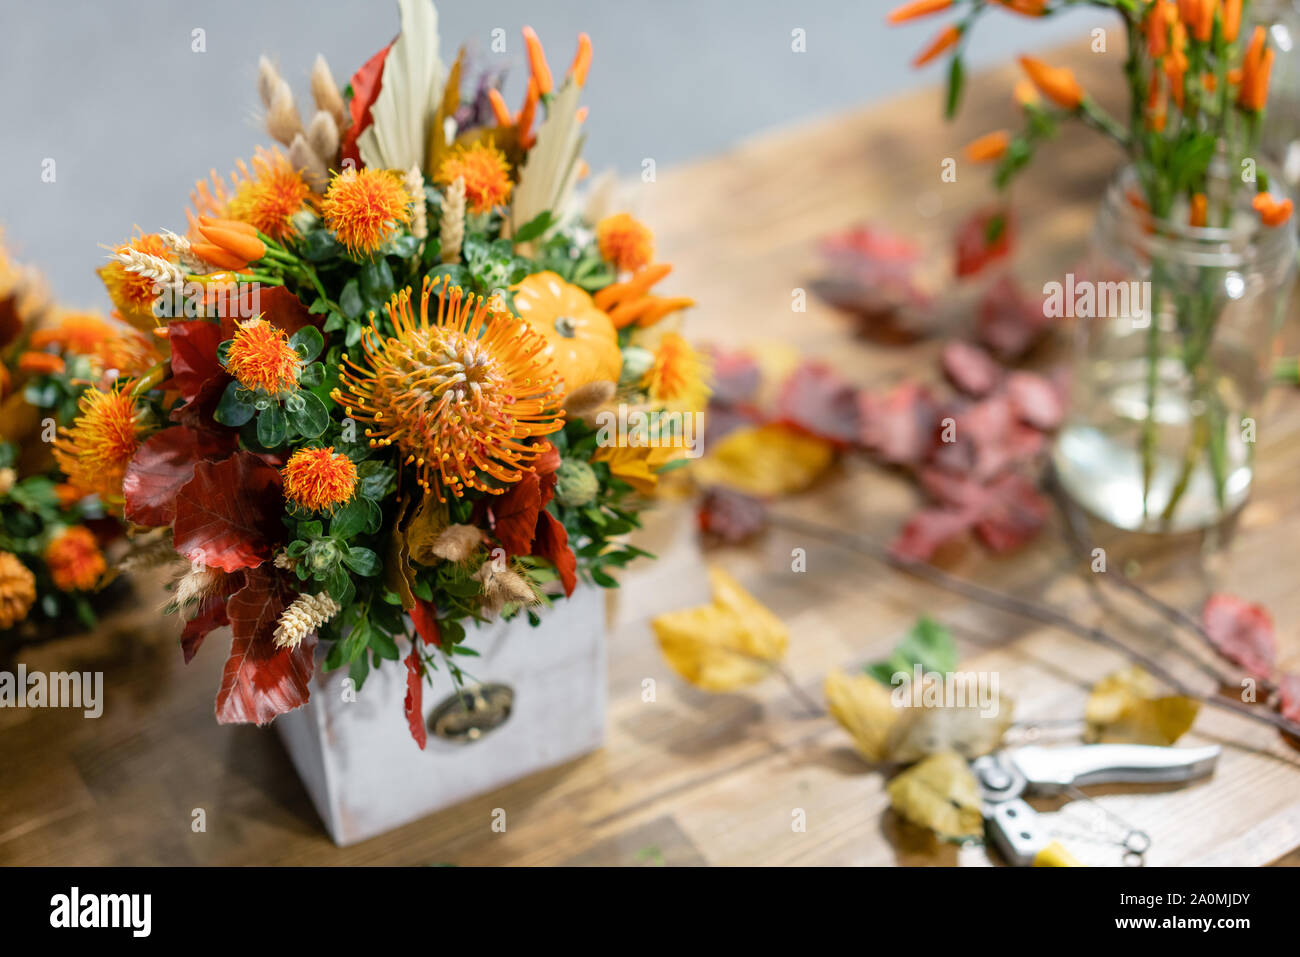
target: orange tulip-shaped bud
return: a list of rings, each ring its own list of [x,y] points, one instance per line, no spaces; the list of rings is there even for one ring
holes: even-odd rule
[[[1010,142],[1010,133],[1005,130],[997,130],[980,137],[968,144],[964,151],[966,158],[972,162],[978,163],[995,161],[1001,158],[1006,152]]]
[[[912,67],[920,67],[932,61],[957,44],[961,38],[962,32],[958,26],[951,25],[944,28],[934,39],[931,43],[920,52],[912,62]]]
[[[568,72],[579,87],[584,86],[592,57],[592,45],[589,35],[585,33],[580,33],[578,39],[578,49]]]
[[[1242,0],[1223,0],[1221,22],[1221,27],[1224,41],[1230,44],[1235,42],[1239,34],[1242,18]]]
[[[1084,91],[1069,68],[1061,67],[1053,67],[1040,60],[1026,56],[1021,56],[1018,61],[1036,87],[1045,97],[1064,109],[1071,110],[1078,109],[1084,98]]]
[[[1201,228],[1206,227],[1208,206],[1207,197],[1202,193],[1197,193],[1191,196],[1189,214],[1189,226]]]
[[[1259,215],[1263,225],[1270,227],[1276,227],[1285,224],[1289,219],[1293,210],[1293,203],[1289,198],[1279,201],[1267,192],[1256,193],[1252,201],[1252,205]]]
[[[897,24],[927,16],[943,11],[952,6],[953,0],[911,0],[890,12],[886,21],[891,24]]]
[[[536,80],[538,88],[540,94],[545,95],[550,93],[553,87],[552,78],[539,37],[531,26],[525,26],[522,31],[527,52],[531,75]]]
[[[212,220],[206,224],[201,220],[197,230],[208,242],[229,254],[224,263],[209,258],[200,253],[198,254],[216,265],[228,268],[241,268],[251,262],[259,260],[266,254],[266,246],[256,235],[256,230],[247,224],[226,220]],[[236,260],[240,265],[233,265]]]

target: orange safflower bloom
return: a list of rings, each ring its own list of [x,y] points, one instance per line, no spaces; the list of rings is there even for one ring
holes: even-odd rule
[[[443,159],[435,176],[435,181],[442,184],[451,184],[458,178],[464,179],[466,199],[471,212],[483,213],[508,201],[512,187],[509,164],[504,154],[489,140],[456,147]]]
[[[1242,11],[1243,7],[1242,0],[1223,0],[1222,8],[1221,25],[1222,32],[1225,42],[1230,44],[1235,42],[1239,34],[1242,18]]]
[[[153,328],[156,324],[153,308],[156,297],[155,280],[138,272],[128,271],[123,263],[114,258],[97,270],[112,302],[126,321],[139,328]],[[114,248],[114,252],[118,254],[133,250],[160,258],[174,263],[174,256],[159,234],[143,234]]]
[[[35,576],[17,556],[7,551],[0,551],[0,629],[7,629],[25,619],[36,598]]]
[[[1285,224],[1289,219],[1293,210],[1292,200],[1288,198],[1280,201],[1274,198],[1270,193],[1262,192],[1256,194],[1252,201],[1252,205],[1260,217],[1262,223],[1269,227],[1275,227]]]
[[[321,448],[301,448],[295,451],[281,471],[286,498],[306,509],[313,511],[331,510],[351,500],[356,488],[357,468],[348,456],[334,453],[333,447]]]
[[[252,175],[240,164],[246,175],[245,179],[236,186],[234,195],[224,209],[222,217],[251,225],[258,231],[278,241],[295,235],[297,231],[292,220],[293,215],[308,206],[312,196],[311,187],[283,154],[276,150],[259,152],[252,161],[254,171]]]
[[[445,276],[434,282],[425,277],[418,314],[413,313],[410,288],[396,294],[386,308],[393,332],[384,336],[371,324],[363,329],[361,362],[344,355],[338,388],[331,394],[349,417],[368,423],[365,433],[372,447],[398,446],[406,455],[405,464],[415,466],[418,484],[445,502],[449,493],[459,499],[468,489],[499,495],[533,469],[535,459],[550,446],[527,440],[557,431],[563,426],[560,377],[544,354],[548,342],[523,321],[501,308],[497,300],[485,300],[448,284]],[[437,291],[436,311],[430,311],[430,298]]]
[[[708,385],[709,363],[703,354],[695,350],[684,337],[672,332],[663,335],[655,349],[653,362],[642,382],[652,400],[686,410],[702,411],[705,407],[711,390]]]
[[[1269,79],[1274,59],[1274,50],[1267,46],[1264,26],[1257,26],[1243,59],[1240,85],[1237,102],[1240,107],[1247,110],[1258,111],[1263,109],[1267,99]]]
[[[997,130],[981,136],[967,145],[964,151],[967,159],[974,163],[988,162],[998,160],[1005,154],[1010,142],[1010,133],[1006,130]]]
[[[649,228],[624,211],[607,217],[599,222],[596,227],[597,244],[602,257],[621,271],[634,272],[651,263],[654,255],[654,237]]]
[[[296,387],[303,360],[290,344],[284,330],[259,317],[239,324],[226,356],[225,368],[245,389],[261,390],[273,395]]]
[[[1085,95],[1083,90],[1070,69],[1065,67],[1053,67],[1038,59],[1027,56],[1022,56],[1018,58],[1022,67],[1038,89],[1045,97],[1064,109],[1071,110],[1079,108]]]
[[[932,61],[957,44],[962,36],[962,29],[955,25],[948,25],[912,60],[912,67],[918,68]]]
[[[87,591],[93,589],[107,568],[104,557],[92,532],[84,526],[72,526],[61,529],[48,544],[43,556],[51,577],[57,587],[64,591]]]
[[[522,28],[531,75],[537,82],[539,93],[543,95],[549,94],[552,90],[553,86],[552,76],[539,37],[530,25]]]
[[[887,22],[891,24],[897,24],[938,13],[951,7],[954,0],[911,0],[888,13]]]
[[[401,175],[395,171],[367,167],[362,169],[350,168],[335,174],[321,204],[321,210],[325,224],[354,257],[360,255],[370,256],[386,243],[399,227],[411,221],[411,196],[405,186]]]
[[[63,372],[66,367],[64,359],[56,354],[40,351],[27,351],[20,355],[18,361],[18,368],[22,371],[38,375],[42,375]]]
[[[87,389],[78,402],[79,411],[71,427],[60,428],[52,450],[56,461],[71,483],[88,492],[96,492],[105,502],[119,502],[122,496],[122,482],[128,464],[141,444],[146,429],[147,413],[124,387],[125,383],[119,379],[110,390]]]
[[[1206,195],[1202,193],[1196,193],[1190,198],[1189,225],[1193,227],[1202,228],[1207,225],[1208,204]]]

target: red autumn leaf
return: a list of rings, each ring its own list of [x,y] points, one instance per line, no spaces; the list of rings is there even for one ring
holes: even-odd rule
[[[216,715],[219,723],[247,723],[266,724],[278,715],[295,709],[307,703],[314,664],[315,633],[309,634],[294,648],[277,648],[273,638],[275,627],[293,595],[285,586],[275,569],[260,569],[245,576],[245,583],[230,599],[227,610],[234,637],[216,700]]]
[[[169,416],[171,421],[191,429],[234,436],[237,431],[216,421],[214,415],[229,382],[231,378],[223,373],[207,381],[200,389],[197,395],[174,408]]]
[[[945,345],[941,355],[941,365],[949,381],[960,391],[977,398],[985,396],[997,387],[1002,377],[1002,369],[988,353],[977,346],[958,340],[952,340]]]
[[[182,632],[181,643],[185,663],[188,664],[196,654],[204,639],[211,631],[229,624],[227,609],[228,594],[206,596],[200,603],[198,613],[186,623]]]
[[[1051,380],[1034,372],[1016,371],[1007,376],[1007,397],[1011,402],[1011,408],[1020,420],[1044,432],[1054,431],[1065,416],[1065,405],[1061,400],[1061,393]]]
[[[698,507],[697,516],[701,531],[727,544],[739,543],[761,531],[766,521],[766,507],[760,499],[723,486],[712,486],[705,491]]]
[[[906,521],[890,547],[891,553],[899,558],[928,562],[942,546],[966,534],[972,523],[972,515],[967,511],[944,508],[925,508],[915,513]]]
[[[540,507],[543,508],[551,501],[558,478],[557,471],[561,465],[562,459],[557,449],[551,444],[547,442],[547,450],[540,455],[534,462],[534,468],[539,480],[539,495]]]
[[[322,326],[325,317],[321,315],[312,315],[298,297],[283,286],[269,286],[258,283],[248,283],[240,286],[238,316],[222,316],[220,326],[222,340],[232,339],[237,331],[237,323],[258,316],[291,336],[307,325]]]
[[[341,154],[343,162],[350,160],[357,168],[362,165],[356,145],[357,138],[371,123],[370,108],[380,92],[384,64],[392,42],[370,58],[351,78],[350,85],[352,93],[348,105],[351,121],[342,137]]]
[[[405,661],[407,672],[407,689],[404,701],[404,711],[412,737],[422,751],[428,742],[422,707],[423,686],[422,675],[422,666],[417,648],[414,644]]]
[[[756,401],[762,378],[761,370],[756,359],[751,355],[742,351],[731,351],[710,346],[706,351],[710,360],[712,393],[710,397],[710,411],[715,406],[750,406]]]
[[[223,457],[234,451],[236,444],[235,433],[221,434],[197,431],[181,426],[174,426],[155,433],[138,449],[128,465],[124,478],[125,515],[128,520],[140,525],[158,527],[170,524],[175,516],[176,497],[182,487],[191,480],[198,462]]]
[[[1269,678],[1277,655],[1272,616],[1263,606],[1249,603],[1229,594],[1216,594],[1209,597],[1202,608],[1202,626],[1217,650],[1227,658],[1258,678]]]
[[[878,227],[862,225],[828,237],[820,244],[830,272],[813,280],[812,289],[817,296],[832,306],[853,316],[858,333],[874,341],[897,344],[912,341],[925,333],[930,311],[930,297],[917,282],[916,275],[921,258],[921,249],[909,240]]]
[[[229,572],[257,566],[269,559],[282,537],[283,500],[280,473],[251,452],[241,451],[219,462],[200,461],[195,467],[193,478],[181,488],[176,500],[173,535],[176,551],[187,559]]]
[[[507,491],[493,500],[490,507],[492,516],[494,533],[510,556],[530,554],[538,523],[538,515],[542,508],[540,477],[535,473],[527,473]]]
[[[1034,458],[1045,446],[1045,438],[1041,432],[1018,421],[1007,394],[999,393],[949,413],[953,426],[951,434],[943,434],[933,456],[933,463],[951,471],[970,474],[979,481],[987,480],[1013,466]]]
[[[418,634],[426,645],[441,646],[440,630],[437,620],[436,608],[430,603],[416,597],[414,606],[408,612]]]
[[[974,527],[976,535],[990,551],[1000,554],[1020,548],[1036,538],[1046,524],[1050,510],[1048,502],[1033,483],[1018,473],[1011,472],[1000,476],[986,487],[989,498]]]
[[[1282,675],[1278,682],[1280,697],[1280,710],[1282,715],[1290,721],[1300,723],[1300,674],[1292,673],[1287,673]]]
[[[860,419],[860,442],[885,463],[895,465],[917,465],[928,456],[935,443],[939,409],[929,389],[913,381],[904,381],[882,394],[874,394],[864,390],[859,393]]]
[[[1010,361],[1020,357],[1036,343],[1052,322],[1045,314],[1041,300],[1024,296],[1010,275],[1004,275],[986,291],[977,308],[976,336],[981,343],[1004,361]]]
[[[981,271],[990,263],[1007,255],[1011,249],[1012,227],[1010,213],[1006,209],[995,208],[978,211],[959,224],[955,234],[956,276],[967,277]]]
[[[226,377],[217,357],[217,347],[223,339],[222,328],[218,323],[204,319],[173,321],[168,324],[168,340],[171,350],[171,371],[172,383],[186,401],[193,400],[205,384],[217,377]]]
[[[915,528],[905,527],[900,537],[913,557],[928,558],[939,545],[970,528],[991,552],[1002,553],[1016,549],[1034,539],[1045,525],[1050,511],[1048,503],[1033,483],[1018,473],[1006,473],[985,484],[935,468],[928,468],[919,475],[922,486],[937,505],[938,509],[928,509]]]
[[[568,543],[568,534],[563,524],[548,512],[542,511],[539,516],[533,554],[549,559],[556,567],[562,583],[566,597],[571,596],[577,582],[576,573],[576,558]]]
[[[844,380],[827,364],[815,361],[803,362],[786,380],[776,400],[776,413],[779,421],[831,442],[844,446],[854,443],[859,435],[861,420],[858,398],[859,390]]]

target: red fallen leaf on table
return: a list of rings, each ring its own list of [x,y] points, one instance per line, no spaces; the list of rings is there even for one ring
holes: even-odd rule
[[[766,521],[766,507],[760,499],[723,486],[711,486],[703,492],[697,511],[697,517],[701,531],[728,544],[736,544],[761,531]]]
[[[928,457],[935,444],[939,412],[939,406],[927,388],[913,381],[904,381],[881,395],[862,390],[859,394],[860,430],[859,437],[860,442],[885,463],[895,465],[917,465]]]
[[[422,676],[422,667],[417,648],[414,644],[411,651],[404,662],[407,670],[407,689],[404,701],[404,711],[412,737],[422,751],[425,747],[427,742],[427,731],[424,720],[422,706],[423,685]]]
[[[959,225],[955,234],[955,272],[958,277],[966,277],[981,271],[991,262],[1007,255],[1011,249],[1012,225],[1009,211],[1000,208],[978,210]]]
[[[1227,594],[1214,594],[1207,599],[1202,609],[1202,626],[1219,652],[1254,676],[1267,679],[1272,671],[1276,656],[1276,646],[1273,620],[1266,608]]]
[[[1033,346],[1053,321],[1045,315],[1041,300],[1024,296],[1012,278],[1004,274],[986,291],[977,308],[976,338],[1002,360],[1009,361],[1019,358]]]
[[[856,317],[859,333],[877,341],[896,343],[911,342],[926,332],[920,317],[930,307],[930,298],[918,285],[915,275],[921,256],[920,248],[909,240],[877,227],[863,225],[826,237],[821,244],[821,250],[828,262],[831,274],[815,279],[811,286],[816,295],[831,305]]]
[[[176,551],[187,559],[229,572],[256,567],[269,559],[284,535],[281,519],[284,509],[280,473],[248,450],[217,462],[201,461],[196,464],[193,478],[181,488],[176,498],[173,538]]]
[[[234,433],[221,434],[195,431],[180,425],[158,431],[142,444],[129,463],[124,478],[125,515],[128,520],[140,525],[159,527],[170,524],[175,516],[176,498],[181,488],[191,480],[198,462],[225,457],[235,450],[237,440]]]
[[[890,546],[891,553],[899,558],[920,561],[929,561],[942,546],[964,535],[972,526],[972,514],[963,510],[940,508],[924,508],[915,513],[907,520]]]
[[[941,441],[933,454],[933,463],[952,472],[968,474],[979,480],[987,480],[1012,466],[1034,458],[1043,448],[1046,440],[1041,432],[1020,422],[1015,416],[1010,400],[1005,394],[994,394],[976,403],[951,411],[948,416],[953,420],[952,441]]]
[[[220,318],[221,340],[233,339],[238,323],[259,316],[290,336],[309,324],[320,328],[324,321],[324,315],[312,315],[298,297],[283,286],[269,286],[258,283],[241,284],[238,316],[225,315]]]
[[[1031,481],[1016,472],[1007,472],[984,484],[931,467],[920,474],[921,485],[930,496],[947,509],[966,516],[979,539],[993,552],[1002,553],[1016,549],[1034,539],[1046,524],[1050,510],[1048,502]]]
[[[860,434],[861,420],[858,397],[860,391],[840,377],[828,364],[817,361],[808,361],[801,364],[785,381],[776,400],[776,417],[778,421],[840,446],[846,446],[856,442]]]
[[[181,643],[185,664],[190,663],[207,635],[212,631],[230,623],[227,612],[227,603],[230,592],[210,595],[201,600],[197,614],[185,624],[181,638]],[[231,576],[235,581],[235,590],[242,586],[242,578],[238,576]]]
[[[491,511],[493,532],[510,556],[530,554],[542,508],[541,483],[537,473],[527,473],[506,492],[494,498],[489,507]]]
[[[371,124],[370,108],[380,92],[384,64],[392,42],[370,58],[352,77],[350,83],[352,94],[348,104],[349,113],[352,121],[343,134],[341,145],[341,157],[344,162],[350,160],[358,169],[362,166],[356,144],[357,137]]]
[[[740,351],[731,351],[710,347],[705,350],[710,359],[712,374],[711,380],[712,392],[710,399],[711,412],[713,406],[739,406],[750,405],[756,401],[762,378],[761,370],[756,359],[750,354]]]
[[[168,323],[168,340],[171,350],[171,383],[186,401],[193,400],[205,384],[214,378],[226,376],[217,359],[217,348],[223,338],[221,326],[216,322],[204,319],[173,321]]]
[[[1280,713],[1287,719],[1294,722],[1300,723],[1300,674],[1286,673],[1280,677],[1278,684],[1280,695]]]
[[[953,340],[944,345],[941,357],[941,365],[946,376],[957,389],[973,397],[982,397],[993,391],[1001,381],[1002,369],[988,353],[979,347],[960,340]]]
[[[566,597],[570,597],[577,583],[576,570],[576,558],[568,543],[568,534],[563,524],[547,511],[542,511],[539,516],[533,554],[548,559],[555,565],[563,586]]]
[[[820,247],[823,254],[831,258],[846,257],[854,262],[869,266],[882,273],[907,271],[919,262],[922,252],[919,246],[905,237],[868,224],[858,224],[842,232],[829,235],[821,241]]]
[[[1056,385],[1044,376],[1029,371],[1014,371],[1008,376],[1006,384],[1007,395],[1015,415],[1022,421],[1042,431],[1050,432],[1059,427],[1064,416],[1064,406],[1061,394]]]
[[[441,647],[440,629],[437,622],[436,609],[432,604],[416,597],[414,606],[408,612],[418,634],[425,644]]]
[[[245,583],[230,599],[227,610],[234,637],[216,700],[216,715],[219,723],[247,723],[266,724],[278,715],[296,709],[307,702],[314,665],[315,634],[309,634],[294,648],[277,648],[273,639],[274,630],[292,596],[275,569],[262,568],[246,572]]]

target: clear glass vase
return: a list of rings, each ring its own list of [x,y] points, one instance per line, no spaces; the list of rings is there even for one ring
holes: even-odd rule
[[[1134,170],[1128,168],[1108,189],[1096,225],[1084,276],[1067,276],[1062,297],[1076,340],[1071,409],[1054,445],[1053,460],[1063,488],[1091,514],[1121,529],[1148,532],[1185,532],[1213,526],[1247,500],[1252,480],[1256,426],[1253,414],[1270,380],[1273,342],[1285,312],[1297,261],[1294,223],[1275,228],[1263,226],[1249,204],[1251,189],[1239,189],[1236,205],[1211,192],[1212,221],[1228,223],[1224,228],[1190,228],[1186,203],[1164,222],[1145,213]]]

